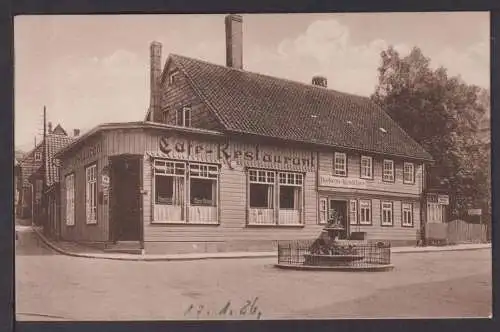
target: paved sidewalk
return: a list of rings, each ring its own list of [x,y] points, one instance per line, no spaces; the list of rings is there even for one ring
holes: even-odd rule
[[[171,254],[145,254],[139,255],[135,254],[113,253],[104,253],[97,249],[69,242],[55,242],[48,239],[43,235],[40,229],[33,227],[35,232],[45,244],[55,251],[62,254],[76,257],[100,259],[134,261],[183,261],[207,259],[227,259],[250,258],[268,258],[277,257],[277,252],[231,252],[209,253]],[[485,244],[463,244],[448,246],[407,247],[393,247],[390,252],[394,254],[415,253],[453,251],[474,250],[487,249],[491,248],[491,243]]]

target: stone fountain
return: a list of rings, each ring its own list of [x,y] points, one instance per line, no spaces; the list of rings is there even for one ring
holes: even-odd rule
[[[305,260],[303,264],[311,266],[350,266],[353,262],[358,261],[363,259],[363,256],[358,254],[356,248],[352,245],[348,244],[344,244],[338,240],[341,233],[345,231],[345,228],[342,224],[342,217],[335,212],[337,211],[332,211],[327,225],[323,229],[319,237],[313,243],[309,249],[309,253],[304,255]]]

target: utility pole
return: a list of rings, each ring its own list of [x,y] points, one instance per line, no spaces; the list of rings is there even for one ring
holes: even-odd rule
[[[41,201],[42,219],[43,217],[42,223],[45,230],[47,223],[47,217],[46,200],[45,193],[47,188],[46,187],[47,183],[46,182],[46,173],[47,171],[46,166],[47,160],[47,156],[46,125],[46,107],[44,104],[43,113],[43,126],[42,157],[42,164],[41,168],[42,172],[42,184]]]

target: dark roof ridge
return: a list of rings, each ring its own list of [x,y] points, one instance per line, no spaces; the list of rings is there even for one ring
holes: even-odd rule
[[[199,62],[223,68],[230,70],[241,72],[254,75],[262,76],[268,78],[280,80],[296,84],[304,85],[304,86],[325,91],[336,93],[359,98],[366,99],[371,101],[370,97],[350,93],[337,90],[299,81],[296,81],[291,79],[279,77],[247,70],[231,67],[226,66],[218,64],[204,60],[190,57],[173,53],[169,53],[169,57],[177,57]]]

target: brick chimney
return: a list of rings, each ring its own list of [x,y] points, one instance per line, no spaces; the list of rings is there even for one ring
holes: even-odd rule
[[[80,132],[80,129],[74,129],[73,131],[74,137],[75,137],[79,136]]]
[[[322,87],[327,88],[327,78],[323,76],[314,76],[312,79],[312,84],[317,86],[321,86]]]
[[[47,125],[47,129],[49,134],[53,133],[52,132],[52,122],[49,121]]]
[[[153,41],[150,46],[150,121],[155,121],[156,116],[159,112],[160,102],[160,78],[162,70],[161,66],[162,48],[162,44],[158,42]]]
[[[243,69],[243,59],[242,30],[242,16],[232,14],[225,17],[226,45],[226,66],[239,69]]]

